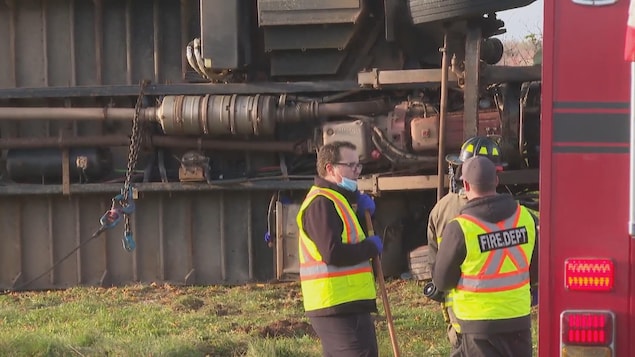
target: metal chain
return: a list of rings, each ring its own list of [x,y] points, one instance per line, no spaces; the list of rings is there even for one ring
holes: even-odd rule
[[[135,106],[135,111],[132,126],[131,140],[130,142],[127,167],[126,175],[122,194],[124,202],[130,202],[133,198],[128,196],[131,194],[131,187],[133,170],[135,169],[142,140],[142,125],[140,122],[140,113],[142,106],[145,89],[149,82],[145,80],[140,83],[140,91]],[[124,223],[125,221],[124,232],[124,241],[123,241],[125,249],[130,250],[134,250],[134,241],[132,238],[132,234],[129,214],[125,214]]]
[[[140,92],[137,98],[132,126],[131,140],[129,150],[127,168],[123,191],[124,199],[128,201],[128,197],[130,189],[132,174],[137,162],[140,145],[142,140],[140,118],[140,113],[142,106],[145,88],[149,82],[144,80],[141,84]]]

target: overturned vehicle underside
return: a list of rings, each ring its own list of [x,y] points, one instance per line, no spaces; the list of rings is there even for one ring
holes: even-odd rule
[[[386,241],[384,274],[395,277],[408,269],[408,253],[426,243],[425,228],[428,211],[447,187],[445,153],[458,151],[464,139],[478,134],[491,136],[500,143],[506,164],[500,180],[511,193],[523,195],[537,187],[539,142],[540,66],[514,67],[496,65],[503,55],[503,44],[496,36],[505,31],[495,12],[527,5],[534,0],[495,1],[439,0],[333,0],[325,1],[231,0],[57,0],[53,1],[11,0],[0,3],[0,146],[2,153],[1,217],[5,233],[0,245],[0,288],[7,289],[57,288],[78,285],[116,285],[136,281],[167,281],[198,284],[235,283],[273,279],[293,279],[297,273],[297,229],[294,215],[315,174],[315,153],[323,144],[344,139],[357,145],[364,168],[359,187],[377,197],[376,229]],[[106,225],[88,244],[87,238]]]

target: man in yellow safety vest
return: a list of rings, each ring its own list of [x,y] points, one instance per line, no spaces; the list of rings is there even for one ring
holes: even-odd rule
[[[378,352],[375,328],[371,313],[377,312],[375,283],[370,260],[382,252],[383,244],[379,236],[366,237],[359,220],[367,210],[374,214],[375,206],[372,199],[357,190],[357,180],[362,168],[355,145],[347,142],[335,142],[322,146],[317,155],[317,166],[318,176],[302,204],[296,220],[299,228],[299,254],[301,287],[305,311],[321,342],[324,356],[377,357]]]

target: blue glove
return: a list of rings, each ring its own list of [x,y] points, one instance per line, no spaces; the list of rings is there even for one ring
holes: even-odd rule
[[[377,253],[378,255],[382,253],[383,251],[383,245],[382,241],[380,237],[376,235],[372,235],[374,236],[367,237],[365,240],[369,241],[374,245],[377,250]]]
[[[370,211],[371,216],[374,215],[376,206],[373,200],[370,195],[361,193],[362,192],[356,191],[358,192],[357,201],[357,213],[361,215],[364,215],[366,210]]]

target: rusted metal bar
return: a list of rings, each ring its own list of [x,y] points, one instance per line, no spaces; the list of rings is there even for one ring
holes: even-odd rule
[[[152,147],[163,147],[189,149],[207,149],[231,151],[251,151],[253,150],[271,152],[284,152],[301,153],[306,151],[304,147],[296,142],[280,141],[234,141],[197,139],[177,137],[157,136],[151,136],[149,141],[145,141],[145,145]],[[127,146],[130,142],[129,136],[123,135],[105,135],[103,136],[51,137],[13,138],[0,138],[0,149],[20,149],[85,147]]]
[[[438,179],[437,186],[437,201],[439,201],[443,196],[445,192],[445,182],[444,178],[445,168],[445,148],[447,111],[448,81],[448,34],[446,29],[444,36],[444,46],[442,50],[442,64],[441,87],[440,107],[439,130],[439,147],[438,151],[437,174]]]

